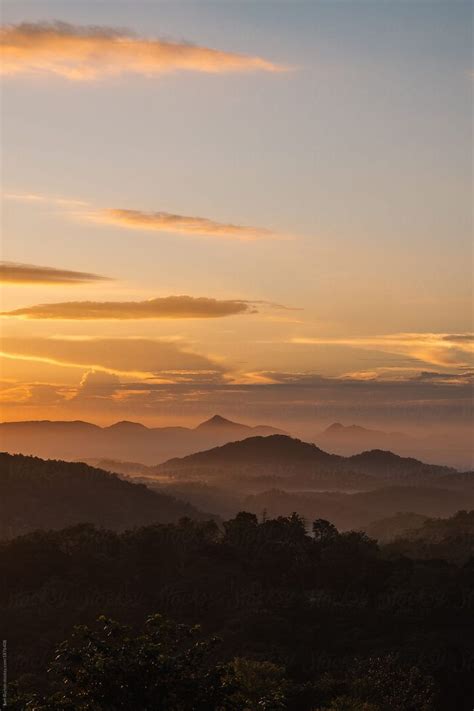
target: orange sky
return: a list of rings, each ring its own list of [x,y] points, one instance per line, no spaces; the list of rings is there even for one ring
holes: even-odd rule
[[[424,402],[428,419],[445,411],[465,423],[473,357],[470,187],[470,49],[468,4],[404,5],[330,4],[280,5],[281,13],[266,12],[259,4],[227,3],[218,10],[204,2],[198,17],[189,4],[120,3],[120,8],[54,2],[6,2],[2,35],[3,85],[2,338],[0,365],[2,420],[83,418],[105,423],[126,417],[151,423],[190,421],[217,408],[256,420],[273,414],[281,421],[331,417],[338,407],[354,420],[383,420],[401,401],[415,423]]]

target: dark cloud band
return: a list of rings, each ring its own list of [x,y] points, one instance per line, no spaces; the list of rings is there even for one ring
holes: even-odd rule
[[[108,280],[108,278],[96,274],[31,265],[12,262],[2,261],[0,264],[0,282],[14,284],[77,284]]]
[[[1,313],[3,316],[18,317],[33,319],[94,320],[171,319],[202,318],[216,318],[240,314],[256,313],[255,309],[249,302],[240,300],[220,300],[203,297],[193,297],[184,295],[157,298],[145,301],[131,302],[102,302],[88,301],[42,304]]]

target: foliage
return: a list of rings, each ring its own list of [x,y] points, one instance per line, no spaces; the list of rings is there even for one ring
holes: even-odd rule
[[[451,562],[422,556],[427,541],[411,541],[410,557],[400,555],[391,546],[381,547],[361,532],[339,532],[329,521],[315,520],[312,535],[299,515],[262,520],[244,511],[220,527],[216,522],[184,519],[178,523],[149,526],[118,533],[84,524],[59,531],[40,531],[0,544],[0,602],[5,638],[12,640],[8,674],[18,687],[16,709],[112,711],[127,701],[128,708],[199,709],[290,709],[294,711],[428,711],[452,708],[471,711],[474,694],[472,671],[474,628],[473,620],[474,560]],[[455,523],[444,524],[451,541],[459,540]],[[108,617],[97,627],[91,626],[101,613]],[[458,522],[467,537],[465,515]],[[53,664],[49,662],[59,644],[59,651]],[[152,618],[142,630],[144,618]],[[193,628],[198,621],[203,631]]]

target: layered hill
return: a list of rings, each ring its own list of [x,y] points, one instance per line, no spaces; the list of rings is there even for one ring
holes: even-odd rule
[[[317,433],[312,441],[325,450],[344,456],[350,456],[364,451],[376,449],[394,452],[404,457],[414,457],[421,460],[441,463],[461,469],[473,468],[473,452],[471,442],[471,433],[464,429],[446,427],[442,433],[434,431],[410,433],[374,429],[355,424],[345,425],[339,422],[335,422],[321,432]]]
[[[395,451],[404,453],[416,444],[413,438],[401,432],[392,431],[388,432],[382,430],[367,428],[356,424],[346,425],[336,422],[317,435],[316,440],[321,446],[342,455],[351,455],[365,450],[380,449]]]
[[[213,478],[244,483],[250,480],[268,481],[283,487],[301,488],[301,486],[341,489],[365,489],[376,488],[386,483],[420,484],[456,474],[455,470],[447,467],[426,464],[413,458],[404,458],[387,451],[375,450],[348,457],[328,453],[316,446],[284,435],[273,435],[266,437],[253,437],[181,458],[174,458],[157,467],[157,472],[179,478]]]
[[[250,426],[228,420],[216,415],[194,428],[177,427],[149,428],[139,423],[123,421],[107,427],[101,427],[87,422],[77,421],[40,421],[0,423],[0,442],[3,451],[63,460],[108,459],[129,461],[152,465],[172,457],[181,456],[255,435],[269,435],[282,432],[280,430],[264,425]]]
[[[208,515],[203,514],[191,505],[170,496],[154,492],[143,485],[126,482],[111,473],[79,463],[45,460],[33,457],[0,453],[0,538],[9,538],[37,529],[57,529],[86,522],[117,530],[121,530],[149,524],[175,522],[185,517],[196,519],[209,519]]]
[[[397,486],[386,486],[375,490],[354,493],[311,491],[284,491],[280,489],[273,489],[250,495],[243,501],[243,508],[260,516],[265,512],[268,517],[287,516],[296,511],[309,522],[322,518],[333,522],[342,530],[356,529],[367,530],[374,522],[391,517],[410,514],[411,518],[440,517],[450,516],[464,508],[469,509],[474,508],[474,492],[467,493],[435,487]]]

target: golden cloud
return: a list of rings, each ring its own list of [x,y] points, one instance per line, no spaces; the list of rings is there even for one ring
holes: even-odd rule
[[[0,403],[3,405],[23,405],[44,406],[62,404],[72,397],[71,389],[46,383],[18,383],[14,385],[4,386],[0,386]],[[72,393],[75,394],[73,389]]]
[[[120,381],[117,375],[114,373],[92,370],[86,372],[83,376],[76,394],[75,399],[81,399],[96,398],[109,400],[118,390],[120,386]]]
[[[142,338],[46,338],[36,337],[26,338],[4,337],[2,341],[2,356],[13,359],[25,360],[112,374],[140,378],[160,378],[169,382],[179,382],[188,377],[201,376],[209,377],[223,372],[222,366],[210,358],[193,352],[185,344]]]
[[[116,225],[124,228],[163,232],[170,232],[174,233],[246,240],[254,240],[275,237],[275,233],[267,229],[219,222],[204,217],[179,215],[165,212],[145,212],[127,209],[116,209],[110,208],[89,213],[86,217],[96,223]]]
[[[175,71],[191,71],[216,74],[228,72],[250,71],[283,72],[283,67],[257,56],[248,56],[185,43],[142,38],[126,32],[105,27],[76,26],[59,22],[49,23],[26,23],[4,26],[0,32],[3,72],[7,74],[53,74],[75,81],[90,80],[127,73],[149,76]]]
[[[383,352],[404,355],[416,360],[443,367],[457,366],[455,367],[469,366],[472,362],[472,356],[474,352],[474,334],[467,333],[461,334],[412,333],[402,333],[398,334],[369,337],[343,338],[305,337],[292,339],[291,343],[313,345],[336,345],[375,350]]]
[[[107,280],[109,278],[94,274],[32,265],[2,261],[0,264],[0,283],[21,284],[76,284]]]
[[[183,234],[194,236],[202,236],[249,241],[253,240],[286,237],[266,228],[221,222],[205,217],[180,215],[163,211],[147,212],[138,210],[119,208],[96,208],[84,201],[44,195],[33,193],[16,193],[8,192],[3,195],[4,199],[33,203],[37,203],[61,208],[68,217],[92,222],[96,224],[112,225],[130,229]]]
[[[256,313],[256,309],[251,306],[250,302],[239,300],[220,300],[203,297],[194,297],[184,295],[157,298],[138,302],[97,302],[91,301],[69,302],[36,305],[1,313],[2,316],[36,319],[89,320],[175,319],[198,318],[217,318],[246,313]]]

